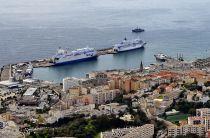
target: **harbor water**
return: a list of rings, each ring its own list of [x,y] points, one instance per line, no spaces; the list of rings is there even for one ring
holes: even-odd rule
[[[52,0],[9,0],[0,0],[0,56],[0,66],[7,64],[50,57],[54,55],[58,47],[67,48],[71,50],[88,46],[93,47],[97,49],[110,47],[114,44],[120,42],[125,36],[129,39],[140,38],[148,43],[144,50],[140,49],[135,51],[126,52],[115,55],[108,55],[100,56],[98,60],[87,62],[72,64],[64,66],[44,68],[39,68],[34,70],[34,77],[39,79],[50,80],[57,82],[61,81],[63,77],[69,76],[84,77],[86,73],[98,70],[117,69],[122,68],[124,69],[137,68],[142,60],[145,65],[155,62],[154,55],[160,52],[176,57],[177,53],[182,53],[187,60],[193,60],[197,58],[204,58],[210,56],[210,10],[208,5],[210,5],[210,0],[178,0],[174,1],[164,0]],[[138,26],[146,30],[139,34],[132,33],[131,30]]]

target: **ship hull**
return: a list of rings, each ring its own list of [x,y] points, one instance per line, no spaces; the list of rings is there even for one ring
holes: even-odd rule
[[[97,57],[97,55],[89,57],[78,59],[66,61],[53,63],[55,64],[52,66],[57,66],[69,64],[72,64],[80,62],[84,62],[93,60],[97,60],[98,55]]]
[[[132,30],[133,33],[139,33],[144,32],[144,30]]]
[[[130,47],[121,49],[116,50],[118,51],[114,50],[118,53],[123,52],[130,51],[138,49],[143,49],[146,44],[145,42],[144,44],[142,44],[138,46],[134,47]]]
[[[156,58],[157,61],[164,62],[167,60],[165,59]]]

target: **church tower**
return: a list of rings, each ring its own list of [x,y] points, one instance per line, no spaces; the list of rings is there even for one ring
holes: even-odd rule
[[[144,70],[143,65],[142,61],[141,60],[140,66],[140,70],[138,71],[143,72],[143,68]]]

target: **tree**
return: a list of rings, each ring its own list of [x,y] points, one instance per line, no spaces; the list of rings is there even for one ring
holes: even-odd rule
[[[2,108],[0,108],[0,114],[5,113],[6,113],[6,109],[8,108],[4,107]]]
[[[113,102],[122,103],[123,103],[123,94],[119,94],[121,95],[116,96],[113,101]]]
[[[207,87],[209,87],[210,85],[210,81],[208,81],[203,84]]]
[[[38,124],[43,124],[45,120],[44,119],[40,114],[38,117]]]

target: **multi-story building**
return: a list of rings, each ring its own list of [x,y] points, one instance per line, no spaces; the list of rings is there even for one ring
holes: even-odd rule
[[[205,124],[205,117],[199,116],[191,116],[193,117],[188,117],[188,124],[190,125],[194,125]]]
[[[119,112],[125,112],[125,110],[126,110],[128,106],[126,105],[121,105],[118,103],[109,103],[111,104],[107,104],[99,106],[99,110],[102,111],[106,111],[107,113],[114,114],[119,114]]]
[[[207,132],[210,128],[210,108],[203,108],[199,109],[196,109],[196,116],[197,116],[205,118],[205,124],[206,130]]]
[[[110,90],[115,89],[116,89],[115,82],[114,80],[110,80],[109,79],[108,84]]]
[[[81,94],[81,87],[79,86],[75,86],[70,88],[69,89],[68,91],[71,96],[80,96]]]
[[[68,78],[64,78],[63,81],[63,91],[65,91],[70,90],[68,89],[75,86],[79,86],[79,82],[80,80],[76,78],[66,77]]]
[[[86,74],[86,78],[107,78],[107,74],[102,72],[93,72]]]
[[[168,127],[168,136],[176,137],[178,135],[186,135],[187,133],[191,133],[196,134],[200,136],[204,136],[206,132],[210,129],[210,109],[208,108],[203,108],[199,109],[196,109],[196,116],[190,117],[188,117],[188,124],[183,125],[179,126],[176,126],[176,125]]]
[[[116,129],[112,129],[111,131],[103,132],[101,134],[101,138],[152,138],[154,134],[154,125],[152,124],[145,124],[145,125],[137,127],[126,128]]]
[[[68,105],[69,106],[76,105],[80,105],[97,104],[105,104],[106,102],[114,100],[115,97],[119,94],[120,94],[120,90],[118,89],[114,89],[116,90],[111,90],[95,91],[95,90],[90,93],[90,94],[79,96],[73,97],[69,99],[66,99],[66,101]]]
[[[8,121],[12,119],[12,115],[9,113],[4,113],[0,115],[0,119],[2,119],[4,121]]]
[[[93,98],[93,102],[96,104],[104,104],[108,101],[110,101],[114,100],[115,97],[119,94],[120,94],[120,90],[116,89],[114,90],[108,90],[103,92],[99,92],[91,93],[91,94]]]
[[[114,77],[113,79],[115,83],[115,89],[119,89],[120,87],[120,79],[122,78],[118,77]]]
[[[206,116],[208,117],[205,117],[205,125],[206,131],[210,130],[210,116]]]
[[[145,89],[146,90],[150,88],[148,87],[150,87],[148,82],[142,81],[140,81],[140,89]]]
[[[126,91],[124,92],[129,93],[131,90],[131,78],[129,77],[125,77],[127,78],[122,78],[119,83],[120,84],[119,87],[120,89]]]
[[[102,86],[98,86],[90,89],[90,93],[96,93],[103,92],[109,90],[109,86],[108,85],[104,85]]]
[[[132,91],[136,91],[139,90],[140,86],[140,84],[139,80],[135,79],[131,79],[131,89]]]
[[[205,134],[205,125],[203,124],[195,125],[191,125],[188,124],[180,126],[173,125],[175,126],[170,126],[168,129],[168,136],[175,137],[179,135],[185,135],[189,133],[191,133],[196,134],[200,136],[204,136]]]
[[[210,108],[202,108],[200,109],[196,109],[196,116],[204,116],[202,117],[210,116]]]

